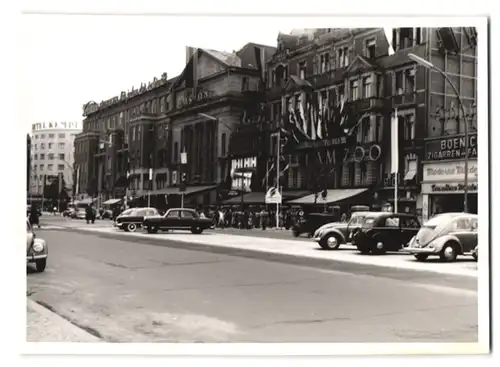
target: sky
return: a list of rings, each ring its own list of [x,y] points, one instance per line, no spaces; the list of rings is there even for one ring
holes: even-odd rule
[[[100,101],[119,95],[121,91],[139,87],[142,82],[148,82],[166,72],[169,78],[181,73],[185,64],[185,45],[231,52],[239,49],[248,42],[252,42],[275,46],[279,30],[271,18],[266,22],[260,22],[258,29],[249,22],[233,17],[216,18],[210,17],[135,16],[23,15],[19,43],[20,61],[18,65],[20,87],[19,110],[21,124],[30,132],[32,123],[46,121],[82,121],[82,105],[91,100]],[[293,29],[284,27],[282,31],[288,33]]]

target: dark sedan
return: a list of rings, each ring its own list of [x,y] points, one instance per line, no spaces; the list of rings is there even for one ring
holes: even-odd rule
[[[158,216],[159,214],[156,208],[133,208],[124,211],[117,217],[114,226],[118,228],[127,232],[135,232],[137,229],[142,227],[142,224],[145,218],[151,216]]]

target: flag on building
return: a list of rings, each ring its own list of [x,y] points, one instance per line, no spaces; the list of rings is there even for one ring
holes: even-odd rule
[[[399,172],[399,120],[396,108],[391,118],[391,173],[395,173],[396,177]]]
[[[389,55],[393,55],[395,52],[394,53],[393,36],[393,28],[384,28],[384,32],[388,43],[388,53]]]

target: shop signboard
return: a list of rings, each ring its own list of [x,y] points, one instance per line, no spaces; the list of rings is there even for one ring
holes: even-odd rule
[[[441,138],[425,142],[425,160],[430,161],[436,161],[456,159],[461,159],[465,158],[465,136],[459,137]],[[469,135],[469,158],[477,158],[477,134],[475,133]]]
[[[463,182],[465,177],[465,162],[460,161],[458,162],[452,162],[426,163],[423,167],[423,182]],[[468,161],[468,177],[469,181],[474,182],[478,180],[478,164],[476,160]]]
[[[445,194],[460,194],[464,193],[465,184],[461,183],[427,183],[422,185],[422,194],[432,194],[436,195]],[[469,183],[468,186],[468,193],[472,194],[478,192],[478,183]]]

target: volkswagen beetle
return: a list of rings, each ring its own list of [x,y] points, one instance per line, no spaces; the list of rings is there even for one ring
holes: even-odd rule
[[[343,244],[350,242],[355,232],[360,228],[368,214],[376,214],[373,212],[353,212],[349,222],[335,222],[326,224],[315,231],[313,238],[320,246],[321,248],[331,250],[338,249]]]
[[[48,247],[46,243],[43,239],[37,238],[35,233],[34,233],[31,225],[28,220],[26,221],[27,227],[27,240],[26,244],[27,254],[27,263],[35,263],[37,272],[43,272],[46,268],[48,253]]]
[[[477,238],[478,216],[475,214],[461,213],[443,213],[432,218],[424,224],[416,236],[411,239],[406,250],[415,256],[418,261],[424,261],[430,256],[439,256],[442,260],[450,262],[455,261],[458,255],[464,255],[477,256],[475,250],[477,246]]]

